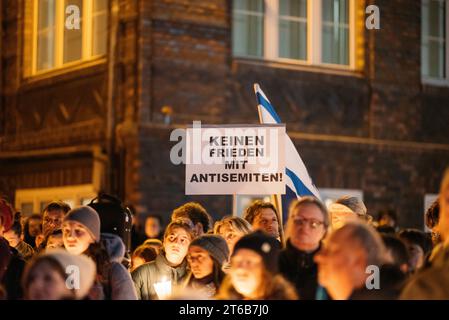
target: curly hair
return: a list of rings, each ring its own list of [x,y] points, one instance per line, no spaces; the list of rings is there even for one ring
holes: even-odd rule
[[[273,204],[269,202],[265,202],[260,200],[256,200],[247,208],[243,216],[243,218],[251,224],[253,224],[255,217],[259,214],[262,209],[272,209],[275,213],[275,214],[279,222],[279,218],[278,213],[276,208]]]
[[[430,229],[432,229],[438,224],[440,216],[440,212],[439,199],[437,198],[427,210],[425,214],[425,222],[426,226]]]
[[[173,210],[172,217],[172,221],[181,218],[187,218],[191,220],[194,225],[201,222],[202,228],[204,233],[207,233],[212,227],[212,218],[206,210],[201,204],[194,202],[189,202]]]

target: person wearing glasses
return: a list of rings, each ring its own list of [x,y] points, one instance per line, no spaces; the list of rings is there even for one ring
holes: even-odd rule
[[[330,221],[326,207],[316,197],[307,196],[292,202],[289,209],[289,216],[286,227],[286,246],[282,251],[280,255],[279,262],[280,271],[288,281],[294,284],[301,300],[315,300],[320,292],[324,291],[323,288],[319,288],[317,277],[317,266],[314,260],[315,254],[320,250],[322,241],[326,234]]]

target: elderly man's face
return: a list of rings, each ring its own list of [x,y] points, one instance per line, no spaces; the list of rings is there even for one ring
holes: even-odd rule
[[[357,214],[347,207],[345,206],[340,204],[334,203],[329,207],[329,211],[331,215],[331,218],[332,228],[334,230],[341,228],[345,223],[357,220]]]
[[[357,285],[353,281],[360,272],[365,273],[366,256],[363,250],[354,240],[350,235],[349,230],[345,229],[340,229],[333,232],[328,240],[315,257],[315,260],[318,265],[318,280],[321,285],[326,288],[334,299],[346,299]]]

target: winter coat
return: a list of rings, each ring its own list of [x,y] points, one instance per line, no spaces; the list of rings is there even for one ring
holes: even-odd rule
[[[431,260],[431,265],[427,268],[418,272],[412,276],[402,292],[400,298],[402,300],[449,300],[449,244],[445,245],[441,244],[435,248]]]
[[[186,258],[178,267],[171,267],[168,262],[165,256],[165,253],[162,249],[161,251],[154,261],[142,265],[132,272],[132,276],[137,292],[138,298],[142,300],[157,300],[158,298],[154,285],[156,283],[163,281],[171,281],[172,287],[183,285],[185,278],[189,275]]]
[[[368,289],[366,285],[364,285],[360,288],[354,290],[348,299],[349,300],[397,300],[404,285],[406,279],[406,275],[402,272],[398,266],[391,264],[385,264],[380,267],[379,282],[379,288]]]
[[[7,264],[6,270],[2,270],[1,275],[3,272],[3,277],[0,281],[0,286],[2,286],[6,292],[7,298],[9,300],[17,300],[23,298],[23,293],[21,285],[21,279],[25,266],[25,260],[21,256],[17,250],[9,246],[7,240],[0,236],[1,246],[0,244],[1,250],[0,256],[5,257],[0,260],[4,260],[6,266]]]
[[[314,257],[320,248],[310,253],[308,253],[299,250],[293,246],[289,240],[288,240],[285,248],[281,252],[279,258],[279,269],[281,274],[289,281],[294,284],[297,292],[301,300],[315,300],[318,286],[319,287],[317,278],[318,270],[317,264],[314,261]]]
[[[196,279],[191,272],[186,279],[182,287],[189,289],[194,292],[195,292],[200,296],[206,298],[213,298],[217,293],[218,289],[214,282],[214,275],[213,273],[206,277],[202,279]]]
[[[104,287],[99,281],[96,281],[89,294],[89,298],[95,300],[137,300],[137,296],[133,282],[129,272],[121,263],[125,254],[126,248],[121,238],[113,234],[103,233],[101,235],[101,239],[109,255],[111,263],[108,279],[108,286]]]
[[[263,297],[259,299],[263,300],[297,300],[298,296],[295,289],[293,285],[285,279],[282,275],[279,274],[272,277],[271,280],[272,282],[270,291]],[[217,294],[217,299],[226,300],[242,300],[245,298],[236,291],[231,282],[229,275],[223,282],[218,295]]]
[[[35,253],[33,248],[28,244],[25,242],[21,240],[15,248],[19,253],[23,259],[27,261],[31,258],[33,257],[34,253]]]

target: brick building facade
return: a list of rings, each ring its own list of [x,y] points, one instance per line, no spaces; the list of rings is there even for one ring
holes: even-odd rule
[[[390,208],[397,210],[402,226],[422,228],[425,194],[437,194],[442,173],[449,161],[449,86],[423,83],[421,73],[421,1],[381,0],[358,1],[357,24],[364,24],[364,8],[369,4],[378,5],[381,13],[381,30],[361,30],[357,40],[360,68],[351,70],[238,57],[232,54],[232,0],[109,0],[107,51],[102,57],[37,75],[27,75],[30,14],[25,0],[2,0],[0,11],[1,30],[0,101],[0,190],[17,203],[17,190],[77,186],[90,186],[82,190],[87,195],[103,190],[119,194],[139,212],[154,212],[167,216],[173,208],[188,200],[199,200],[216,217],[232,212],[232,198],[227,196],[190,197],[184,196],[184,166],[173,166],[169,160],[171,130],[197,120],[207,123],[257,123],[256,103],[252,88],[253,83],[259,82],[283,120],[318,188],[361,190],[369,211],[375,215],[379,209]],[[160,108],[167,105],[173,108],[171,124],[166,125]]]

